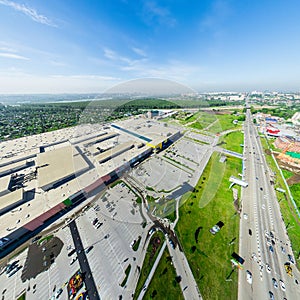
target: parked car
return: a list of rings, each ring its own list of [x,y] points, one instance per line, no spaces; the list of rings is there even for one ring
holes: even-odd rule
[[[86,253],[86,254],[90,252],[93,248],[93,246],[88,247],[85,251]]]

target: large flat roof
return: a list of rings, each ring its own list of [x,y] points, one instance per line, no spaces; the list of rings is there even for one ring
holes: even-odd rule
[[[133,141],[129,141],[118,145],[117,146],[102,153],[96,156],[96,160],[100,162],[108,160],[110,157],[114,157],[132,148],[134,144],[134,142]]]
[[[71,146],[66,146],[68,147],[64,147],[38,154],[37,158],[38,174],[38,179],[39,187],[43,187],[49,185],[69,176],[73,174],[84,170],[89,167],[87,163],[79,153],[76,149]]]
[[[1,197],[0,198],[0,210],[12,204],[21,200],[22,200],[23,196],[23,189],[18,189],[14,191]]]
[[[0,194],[2,191],[6,191],[8,189],[11,177],[11,175],[7,175],[9,176],[0,177]]]
[[[2,173],[13,169],[16,168],[23,166],[27,165],[26,164],[26,160],[24,160],[17,162],[13,163],[0,167],[0,173]]]

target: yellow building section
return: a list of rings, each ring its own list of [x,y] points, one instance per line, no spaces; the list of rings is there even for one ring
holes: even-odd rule
[[[154,149],[158,149],[156,148],[162,149],[162,142],[161,142],[157,144],[146,143],[146,145]]]

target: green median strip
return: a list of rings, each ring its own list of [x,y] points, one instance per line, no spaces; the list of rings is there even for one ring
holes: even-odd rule
[[[145,257],[144,261],[142,266],[138,266],[138,269],[140,273],[133,299],[137,299],[149,274],[157,257],[162,245],[164,241],[164,236],[162,232],[158,231],[152,235]]]
[[[179,280],[180,282],[180,277],[177,276],[173,265],[172,264],[172,259],[167,248],[166,248],[159,263],[149,286],[144,296],[144,300],[156,299],[173,300],[179,300],[184,299],[181,290]]]

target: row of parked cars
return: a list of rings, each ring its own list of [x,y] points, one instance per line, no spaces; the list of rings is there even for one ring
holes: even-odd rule
[[[94,220],[93,218],[92,224],[96,230],[97,229],[99,228],[104,224],[97,219],[99,218],[95,218]]]
[[[11,277],[12,276],[19,271],[22,267],[22,266],[18,264],[19,262],[19,260],[17,260],[13,262],[12,263],[7,265],[5,270],[7,277]]]

